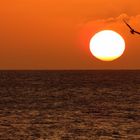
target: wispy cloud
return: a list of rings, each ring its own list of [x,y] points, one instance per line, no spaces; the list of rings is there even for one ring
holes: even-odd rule
[[[125,13],[122,13],[122,14],[116,17],[111,17],[102,19],[98,19],[94,20],[93,19],[92,17],[85,19],[83,19],[83,23],[85,24],[91,22],[102,22],[106,23],[115,22],[122,22],[123,19],[129,22],[139,22],[140,24],[140,15],[130,16]]]

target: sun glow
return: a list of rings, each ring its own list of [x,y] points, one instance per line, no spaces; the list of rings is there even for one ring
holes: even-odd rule
[[[90,43],[90,50],[93,55],[97,58],[104,61],[112,61],[120,57],[123,53],[125,49],[125,42],[123,38],[117,33],[111,30],[104,30],[102,31],[101,31],[97,33],[91,38]]]

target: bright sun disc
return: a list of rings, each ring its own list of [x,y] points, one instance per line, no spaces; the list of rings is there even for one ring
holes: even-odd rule
[[[117,33],[111,30],[104,30],[102,31],[101,31],[97,33],[91,38],[90,43],[90,50],[93,55],[97,58],[104,61],[112,61],[120,57],[123,53],[125,49],[125,42],[123,38]]]

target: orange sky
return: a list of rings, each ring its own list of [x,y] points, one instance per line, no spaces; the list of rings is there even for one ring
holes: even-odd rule
[[[44,0],[4,0],[0,2],[0,69],[140,69],[140,36],[136,35],[131,35],[128,29],[121,20],[124,18],[135,28],[140,31],[140,20],[139,9],[140,1],[136,0],[73,0],[69,1],[63,0],[50,0],[52,1]],[[102,29],[112,29],[118,32],[122,35],[126,42],[126,50],[124,54],[119,59],[112,62],[103,62],[94,58],[89,51],[89,45],[88,47],[89,38]]]

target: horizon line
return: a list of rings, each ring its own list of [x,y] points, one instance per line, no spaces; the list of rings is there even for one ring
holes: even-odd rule
[[[123,71],[128,70],[132,70],[133,71],[140,70],[140,69],[0,69],[0,71],[100,71],[109,70],[107,71],[111,70],[114,71],[117,70],[115,71],[120,70],[125,70]]]

